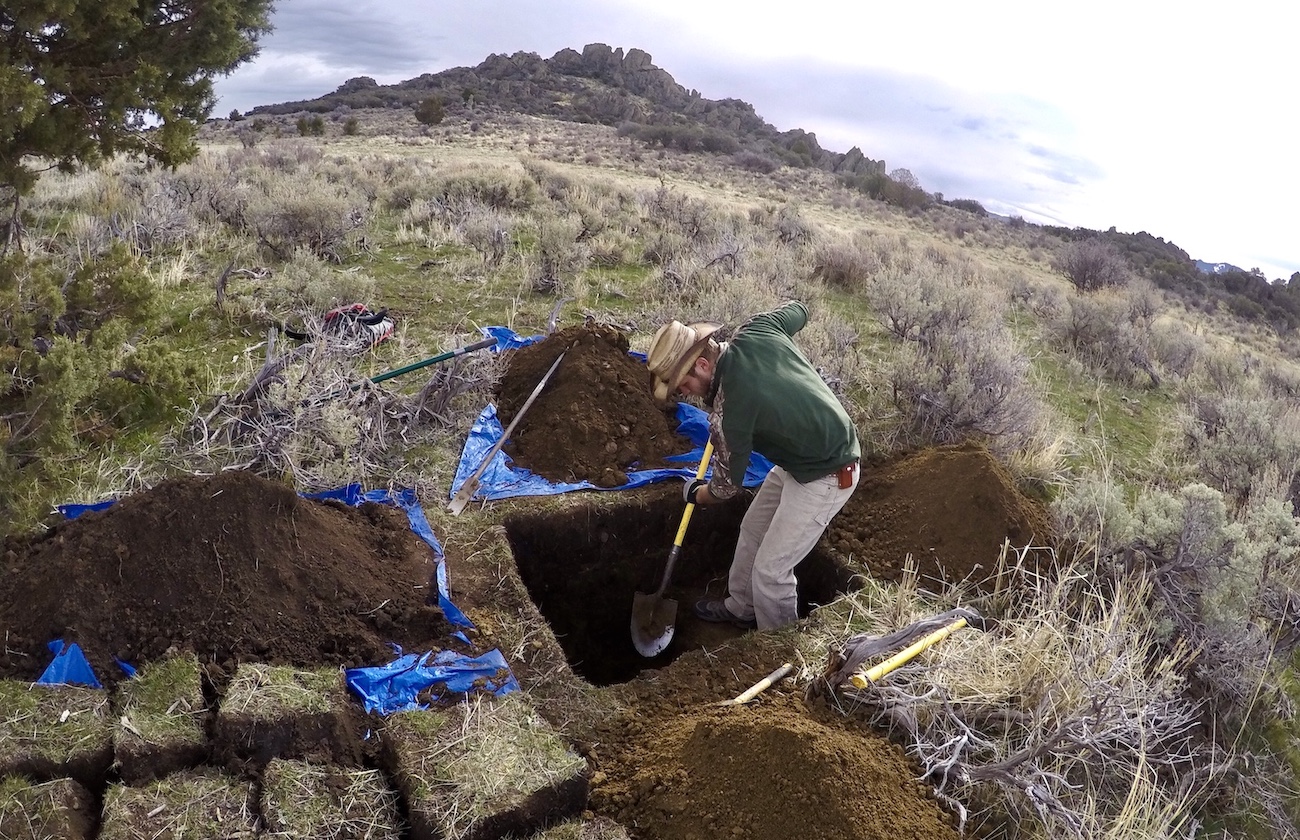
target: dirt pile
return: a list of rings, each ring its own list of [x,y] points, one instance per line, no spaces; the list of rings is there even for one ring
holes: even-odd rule
[[[627,471],[678,466],[664,459],[693,449],[693,443],[676,433],[677,422],[672,406],[658,403],[652,395],[650,376],[645,364],[629,355],[628,336],[613,327],[591,324],[566,328],[537,343],[510,351],[509,366],[498,389],[498,413],[503,426],[508,425],[560,353],[566,355],[503,449],[516,464],[557,483],[588,481],[600,487],[615,487],[627,483]]]
[[[786,840],[797,837],[820,840],[943,840],[959,836],[951,819],[919,781],[901,749],[835,715],[787,697],[771,699],[753,707],[700,707],[650,723],[636,718],[622,722],[598,760],[592,796],[593,808],[635,828],[634,836],[646,840],[700,840],[717,837],[744,837],[750,840]]]
[[[102,682],[122,676],[112,657],[137,667],[173,649],[194,651],[200,661],[229,672],[242,660],[293,665],[377,665],[392,659],[391,641],[417,651],[451,646],[451,627],[437,607],[428,605],[434,568],[433,551],[410,528],[403,510],[370,502],[355,508],[339,502],[306,500],[289,488],[240,470],[209,476],[176,478],[60,525],[44,535],[5,539],[0,590],[0,630],[7,638],[0,659],[0,678],[36,679],[50,659],[45,643],[60,638],[80,644]]]
[[[882,579],[897,580],[910,554],[923,585],[966,580],[981,588],[996,574],[997,559],[1005,539],[1014,547],[1052,545],[1053,533],[1045,508],[1019,491],[1005,469],[981,445],[966,444],[911,452],[878,465],[864,465],[857,490],[831,524],[823,541],[842,557]]]

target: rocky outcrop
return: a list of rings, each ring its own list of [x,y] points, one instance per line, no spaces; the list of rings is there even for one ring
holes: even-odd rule
[[[855,146],[851,149],[838,160],[832,170],[838,174],[852,175],[869,174],[886,174],[886,164],[884,160],[876,161],[866,157],[859,148]]]
[[[728,155],[743,148],[776,166],[813,167],[852,177],[885,172],[885,162],[870,160],[856,147],[846,155],[822,149],[815,134],[797,128],[781,132],[761,118],[750,104],[738,99],[709,100],[680,85],[643,50],[615,48],[603,43],[590,43],[580,50],[563,48],[547,60],[532,51],[490,55],[476,67],[457,67],[390,85],[378,85],[369,76],[350,79],[332,93],[318,99],[256,107],[251,113],[328,112],[337,108],[413,108],[429,97],[441,98],[449,118],[479,118],[492,113],[520,113],[571,121],[629,127],[629,134],[653,145]]]
[[[378,84],[374,78],[366,76],[350,78],[337,88],[335,94],[344,94],[351,93],[373,89],[378,87]]]
[[[625,56],[622,48],[612,48],[600,42],[586,45],[581,53],[567,48],[556,53],[547,63],[554,72],[593,79],[621,88],[635,95],[644,96],[662,105],[672,107],[689,99],[690,95],[668,72],[654,65],[650,53],[632,47]]]

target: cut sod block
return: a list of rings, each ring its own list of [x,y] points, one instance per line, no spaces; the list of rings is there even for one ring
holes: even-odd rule
[[[208,768],[201,770],[187,770],[138,787],[112,785],[105,792],[102,823],[98,840],[140,840],[144,838],[191,838],[195,840],[249,840],[258,836],[255,815],[252,809],[252,784]]]
[[[0,838],[7,840],[87,840],[90,836],[97,818],[94,799],[84,786],[71,779],[58,779],[37,784],[19,776],[0,777]]]
[[[403,836],[404,824],[399,812],[397,795],[379,771],[310,764],[304,762],[274,759],[265,768],[259,809],[265,827],[274,837],[290,840],[398,840]]]
[[[519,694],[499,700],[477,697],[457,706],[395,713],[384,719],[382,742],[385,767],[396,781],[408,805],[413,840],[493,840],[509,836],[527,836],[554,823],[577,815],[585,808],[588,790],[585,761],[570,749]]]
[[[112,760],[112,731],[108,693],[102,690],[70,685],[49,685],[0,680],[0,776],[22,774],[38,780],[72,777],[91,789],[99,789]]]
[[[195,657],[188,655],[165,659],[146,665],[132,678],[119,684],[115,700],[114,758],[121,778],[129,784],[141,784],[202,763],[207,756],[207,741],[203,726],[206,709],[202,693],[200,665]]]
[[[218,707],[214,737],[214,750],[218,763],[231,767],[250,764],[260,769],[275,758],[310,760],[314,763],[360,766],[362,758],[361,742],[358,732],[359,709],[351,700],[345,685],[343,670],[336,668],[305,670],[261,664],[245,664],[238,667]]]

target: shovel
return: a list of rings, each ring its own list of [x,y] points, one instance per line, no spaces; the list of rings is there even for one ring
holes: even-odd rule
[[[452,515],[457,516],[463,512],[480,485],[480,478],[492,460],[507,441],[517,425],[543,389],[568,351],[566,350],[557,357],[494,445],[486,455],[477,469],[463,484],[449,505]]]
[[[663,597],[672,575],[695,505],[688,502],[667,561],[664,573],[657,591],[653,594],[635,593],[631,618],[631,633],[634,646],[641,655],[648,658],[660,654],[672,641],[678,605],[676,601]],[[711,440],[706,444],[696,476],[697,480],[703,480],[713,452],[713,446]]]

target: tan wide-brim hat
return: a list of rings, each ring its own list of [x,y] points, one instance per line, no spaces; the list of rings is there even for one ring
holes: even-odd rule
[[[700,322],[686,325],[674,320],[659,328],[654,337],[647,358],[647,364],[653,378],[653,391],[656,399],[665,400],[674,393],[696,360],[702,354],[710,336],[720,328],[721,324],[710,322]]]

